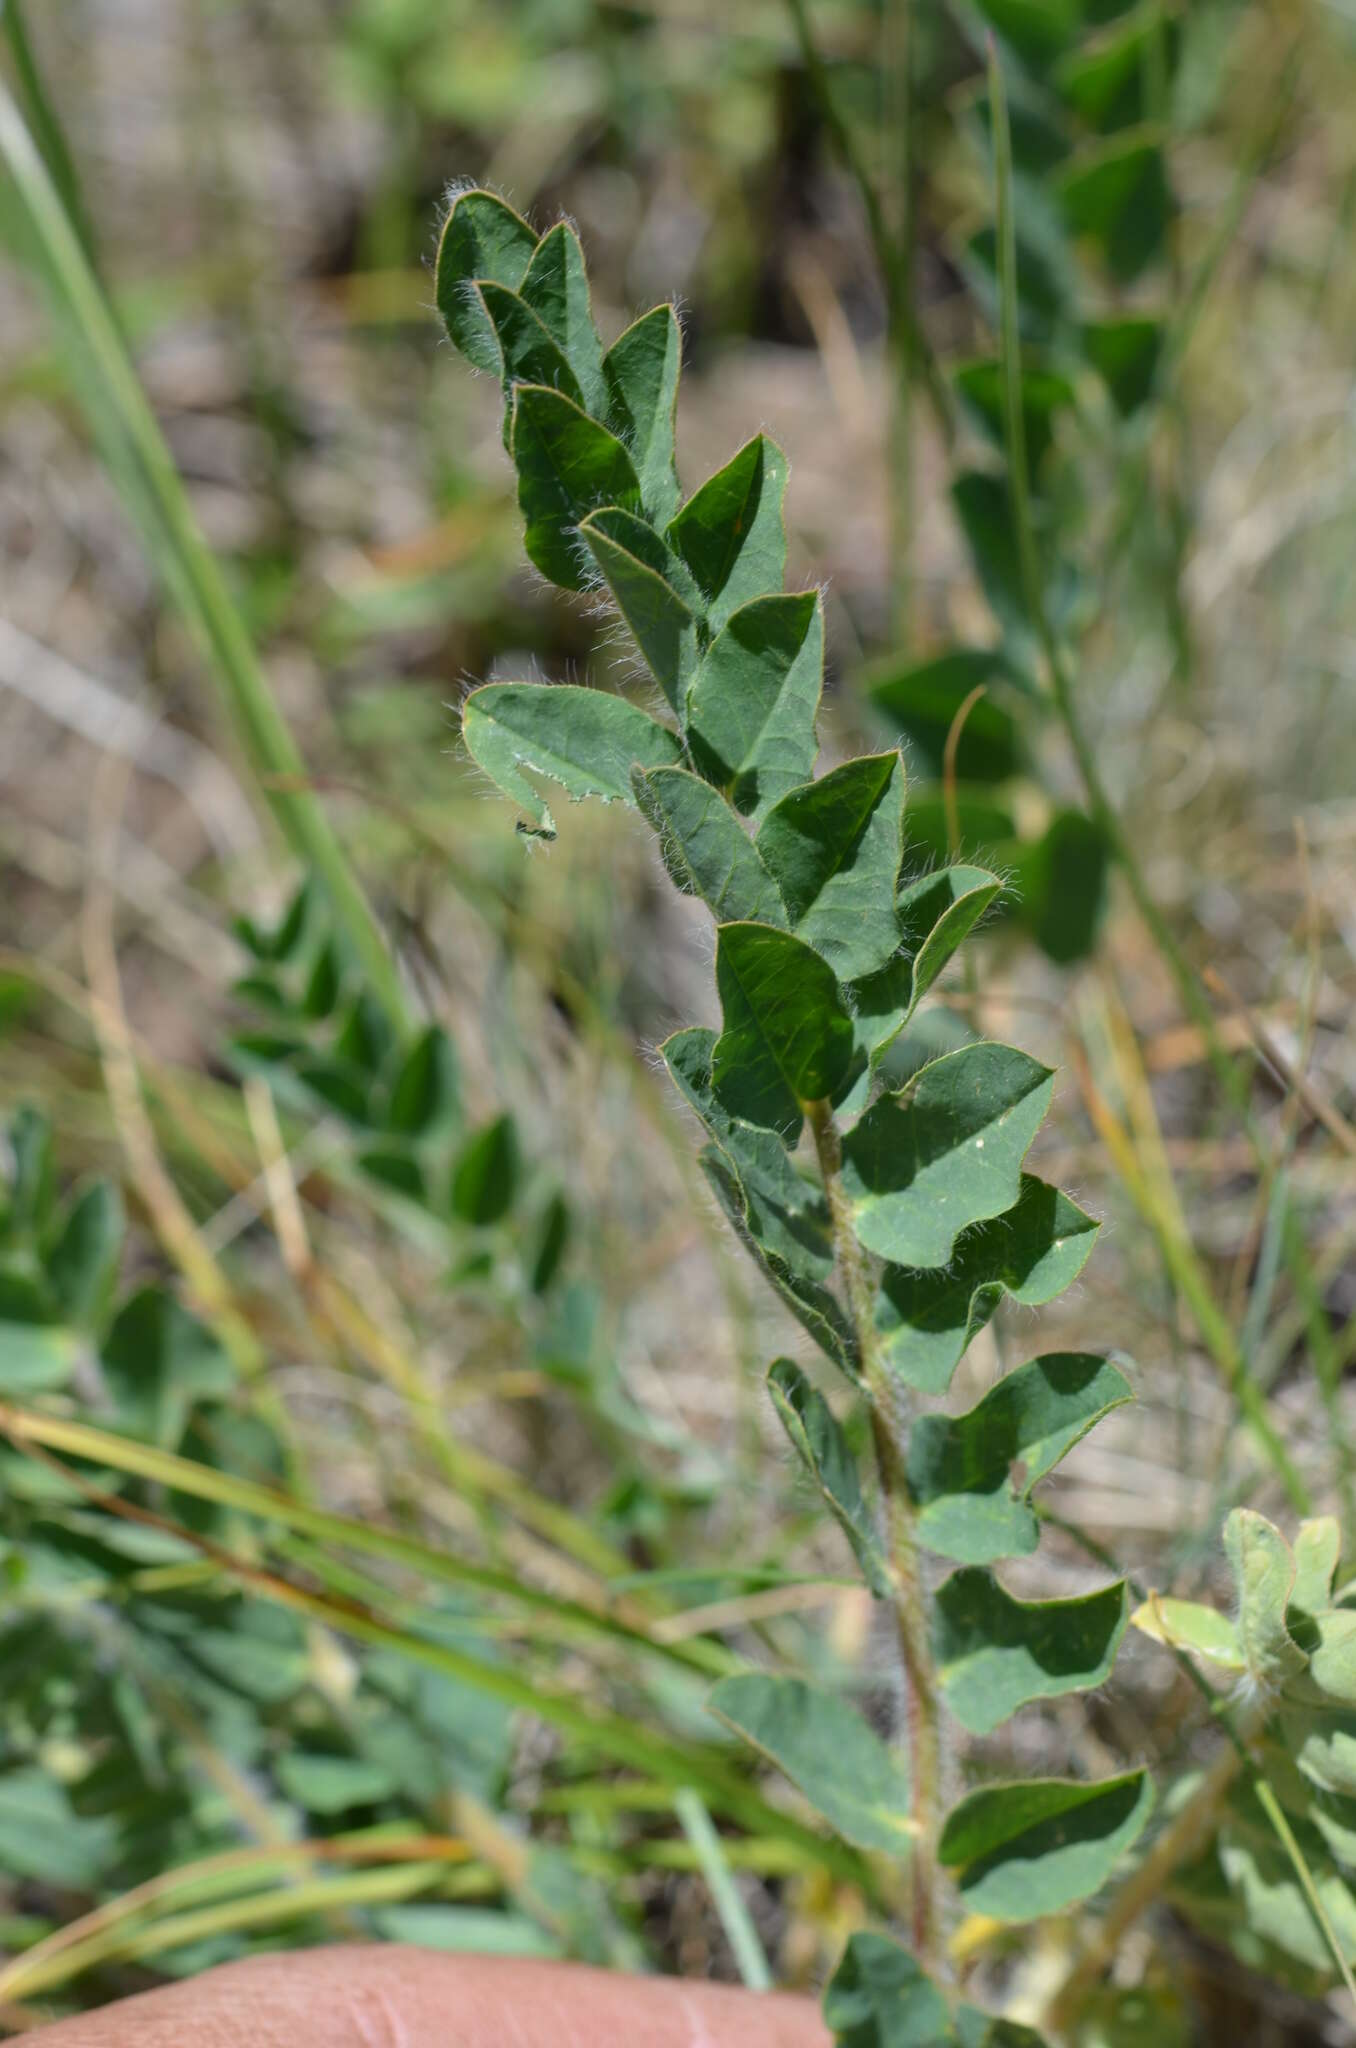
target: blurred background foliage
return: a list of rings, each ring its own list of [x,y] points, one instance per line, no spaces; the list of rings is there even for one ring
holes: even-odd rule
[[[1135,1358],[1139,1399],[1069,1463],[1058,1511],[1153,1583],[1205,1590],[1229,1504],[1286,1505],[1239,1419],[1238,1377],[1257,1383],[1315,1501],[1350,1501],[1348,1366],[1356,1355],[1356,938],[1351,883],[1356,842],[1355,12],[1342,0],[940,5],[778,0],[60,0],[18,16],[10,0],[5,67],[143,379],[224,596],[298,742],[305,771],[262,773],[224,721],[213,672],[177,606],[184,561],[125,466],[86,358],[43,303],[44,260],[16,184],[0,182],[0,1111],[0,1397],[5,1407],[0,1725],[0,2000],[13,2027],[259,1946],[366,1934],[732,1975],[760,1950],[782,1981],[809,1986],[889,1887],[735,1757],[700,1705],[711,1680],[751,1644],[890,1708],[872,1617],[776,1444],[757,1380],[767,1356],[806,1344],[745,1275],[696,1181],[690,1132],[652,1057],[674,1023],[710,1020],[701,915],[671,895],[634,817],[561,805],[554,849],[527,850],[457,748],[461,690],[488,677],[628,674],[615,622],[525,570],[493,391],[451,370],[427,265],[449,180],[489,182],[543,226],[564,213],[581,228],[605,335],[671,295],[685,333],[678,462],[689,487],[761,424],[789,451],[791,578],[827,591],[830,751],[903,740],[919,860],[980,854],[1013,883],[982,960],[900,1051],[912,1063],[972,1032],[1011,1037],[1063,1072],[1040,1166],[1109,1224],[1083,1291],[1046,1314],[1053,1342],[1112,1344]],[[1157,943],[1047,699],[1004,468],[982,64],[995,29],[1012,97],[1031,505],[1041,597],[1077,656],[1073,685],[1103,796],[1170,944]],[[1240,1990],[1226,1937],[1176,1930],[1174,1956],[1110,1998],[1097,2040],[1230,2039],[1337,2039],[1271,1975]],[[1193,1751],[1182,1681],[1140,1645],[1090,1712],[1053,1703],[1011,1737],[1022,1766]],[[286,803],[313,791],[398,953],[405,1020],[393,1020],[288,830]],[[956,1399],[972,1400],[1026,1309],[1008,1303],[975,1348]],[[1042,1941],[1017,1958],[975,1936],[980,1968],[1041,1981]],[[1068,1541],[1059,1583],[1086,1583],[1087,1556]]]

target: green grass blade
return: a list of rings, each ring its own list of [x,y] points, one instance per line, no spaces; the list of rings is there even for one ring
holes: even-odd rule
[[[734,1879],[718,1836],[702,1799],[689,1787],[679,1789],[674,1799],[674,1809],[696,1857],[732,1951],[742,1982],[752,1991],[764,1992],[772,1989],[772,1977],[760,1940]]]
[[[72,383],[141,531],[148,553],[210,659],[218,688],[257,783],[292,850],[320,879],[375,996],[399,1028],[407,1027],[409,1012],[392,958],[368,903],[322,807],[304,783],[304,762],[261,670],[252,642],[199,525],[110,307],[67,208],[14,97],[0,81],[0,156],[9,170],[56,323],[76,353],[79,374]]]
[[[94,241],[75,166],[59,116],[48,93],[29,36],[20,0],[0,0],[0,31],[9,49],[16,79],[32,132],[81,244],[92,261],[94,256]]]

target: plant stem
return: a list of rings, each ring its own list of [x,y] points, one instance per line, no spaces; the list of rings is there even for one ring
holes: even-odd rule
[[[260,790],[292,850],[317,876],[374,995],[402,1034],[410,1024],[410,1008],[382,933],[329,819],[305,783],[298,746],[261,670],[250,636],[203,534],[111,309],[57,188],[11,93],[0,80],[0,156],[8,165],[41,261],[43,279],[59,325],[80,351],[82,373],[75,387],[98,432],[115,445],[110,464],[144,526],[153,561],[211,660],[219,691]]]
[[[922,384],[944,444],[950,450],[956,433],[952,395],[934,354],[914,315],[910,291],[910,251],[907,241],[892,234],[876,184],[858,146],[855,131],[838,108],[824,60],[813,35],[806,0],[786,0],[808,79],[837,151],[859,193],[885,293],[890,361],[900,365],[902,378],[917,377]],[[908,0],[886,0],[889,7],[906,7]],[[907,207],[903,235],[911,231]],[[897,396],[896,407],[907,404]]]
[[[913,1820],[917,1830],[911,1872],[913,1950],[924,1967],[940,1962],[937,1844],[940,1831],[944,1772],[939,1698],[905,1462],[904,1439],[898,1394],[880,1358],[874,1327],[873,1287],[867,1260],[855,1233],[841,1177],[841,1141],[830,1103],[819,1101],[806,1105],[831,1221],[835,1251],[858,1344],[869,1407],[874,1450],[887,1523],[887,1554],[895,1621],[906,1685],[906,1723]]]

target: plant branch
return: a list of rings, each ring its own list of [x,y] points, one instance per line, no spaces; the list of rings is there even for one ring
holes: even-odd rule
[[[874,1452],[887,1521],[888,1565],[897,1634],[906,1682],[907,1739],[913,1818],[917,1831],[911,1869],[913,1949],[924,1966],[940,1962],[937,1847],[942,1818],[943,1766],[939,1697],[907,1479],[898,1395],[880,1359],[874,1331],[873,1285],[867,1261],[854,1230],[841,1177],[841,1141],[830,1103],[821,1100],[806,1106],[830,1214],[836,1255],[859,1348],[870,1413]]]

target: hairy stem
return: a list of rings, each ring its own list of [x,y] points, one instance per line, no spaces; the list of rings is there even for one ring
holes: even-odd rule
[[[819,1101],[806,1106],[831,1219],[835,1250],[858,1346],[869,1405],[874,1450],[886,1515],[891,1595],[906,1687],[906,1731],[914,1823],[917,1830],[911,1869],[912,1939],[915,1955],[926,1966],[939,1963],[940,1924],[936,1851],[942,1815],[943,1765],[939,1700],[905,1464],[904,1439],[897,1393],[880,1359],[874,1326],[873,1286],[867,1260],[855,1233],[842,1183],[840,1135],[829,1102]]]

